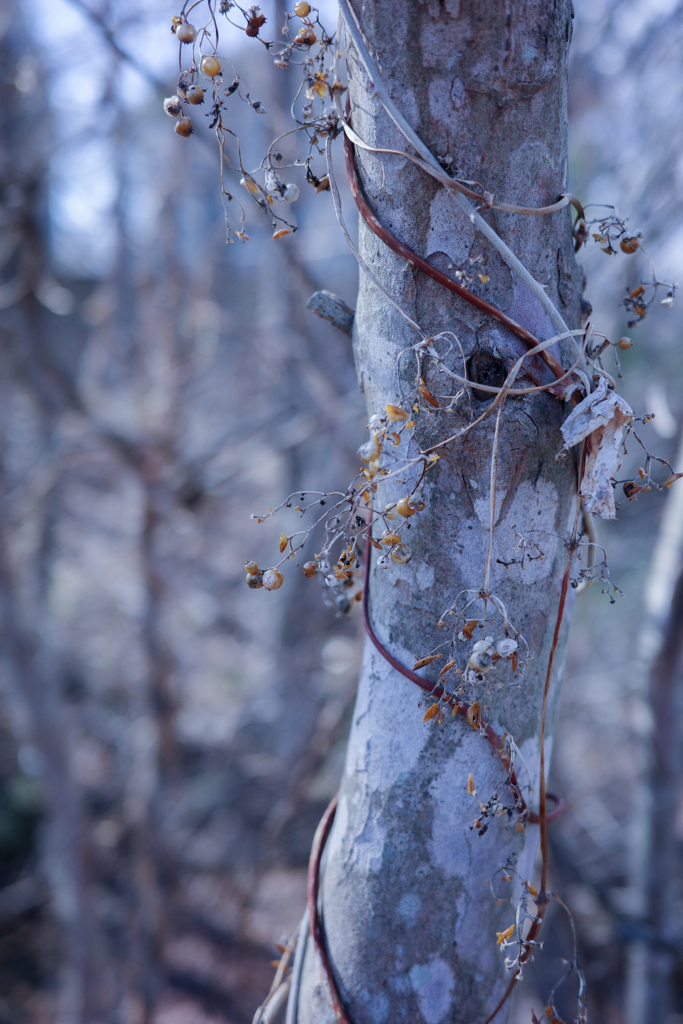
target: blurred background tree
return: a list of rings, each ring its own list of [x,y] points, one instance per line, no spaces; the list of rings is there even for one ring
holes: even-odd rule
[[[307,853],[318,816],[337,786],[357,672],[359,620],[334,617],[311,581],[265,597],[244,587],[242,564],[274,544],[275,537],[248,519],[297,487],[335,487],[352,476],[366,420],[347,338],[304,309],[312,290],[329,287],[354,305],[356,268],[335,225],[329,194],[307,190],[296,207],[299,230],[284,246],[254,222],[248,246],[226,246],[215,150],[205,129],[189,144],[175,135],[160,103],[174,85],[171,9],[158,3],[5,0],[0,13],[0,219],[0,416],[2,423],[0,489],[0,1022],[199,1024],[248,1021],[270,984],[275,946],[297,924],[303,906]],[[680,877],[683,806],[679,772],[659,833],[669,836],[667,922],[654,915],[638,837],[648,833],[652,802],[638,781],[649,764],[653,723],[647,676],[668,604],[643,642],[648,578],[666,499],[653,492],[622,508],[619,524],[600,524],[613,575],[626,596],[615,609],[592,587],[576,603],[553,772],[569,808],[551,828],[555,881],[576,916],[594,1020],[625,1021],[627,980],[657,1024],[683,1022],[683,946]],[[640,230],[662,276],[676,279],[683,252],[681,201],[683,6],[670,0],[580,0],[576,5],[572,79],[570,188],[586,202],[612,203]],[[677,307],[649,315],[624,358],[624,395],[638,414],[655,411],[656,453],[675,460],[683,408],[680,311]],[[595,323],[614,336],[625,333],[628,267],[596,249],[583,253]],[[286,76],[256,59],[249,62],[250,87],[267,110],[261,119],[244,106],[239,134],[259,155],[287,109]],[[529,1023],[529,1005],[542,1006],[569,946],[565,923],[557,916],[516,1000],[513,1019]],[[680,664],[670,651],[672,742],[680,744]],[[653,1008],[652,967],[661,964],[663,1014]],[[678,570],[675,540],[668,542],[669,577]]]

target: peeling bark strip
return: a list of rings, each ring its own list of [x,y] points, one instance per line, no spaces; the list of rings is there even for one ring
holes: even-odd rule
[[[513,924],[520,882],[503,883],[499,894],[513,899],[496,907],[486,883],[512,855],[520,879],[530,879],[538,840],[538,826],[529,823],[522,834],[498,817],[483,837],[471,830],[480,803],[466,791],[469,772],[483,801],[506,773],[488,742],[459,715],[424,723],[415,686],[392,667],[367,640],[338,810],[322,862],[319,901],[329,963],[346,1011],[353,1024],[483,1024],[509,984],[496,936]],[[463,178],[477,180],[504,202],[547,206],[566,190],[566,59],[571,20],[571,0],[525,2],[466,0],[357,0],[354,9],[392,97],[424,143]],[[507,604],[511,620],[530,642],[533,658],[522,680],[493,687],[487,719],[498,734],[512,734],[532,774],[531,807],[538,807],[539,713],[566,557],[560,538],[568,536],[574,511],[575,467],[554,462],[563,442],[560,426],[567,410],[556,398],[544,393],[507,400],[501,417],[490,589]],[[481,591],[491,515],[490,466],[494,421],[488,420],[443,453],[426,486],[430,508],[410,521],[410,563],[371,571],[370,594],[371,621],[382,644],[403,665],[411,665],[445,639],[436,623],[461,590]],[[467,259],[482,255],[488,281],[475,290],[539,340],[556,333],[545,311],[479,234],[445,189],[408,160],[355,149],[362,190],[379,221],[420,258],[450,277]],[[360,253],[385,288],[427,332],[455,331],[467,358],[484,351],[508,366],[526,347],[510,330],[407,264],[361,222]],[[525,218],[490,209],[484,215],[564,311],[571,327],[579,327],[579,274],[575,272],[570,212],[566,209],[545,217]],[[400,401],[396,356],[415,342],[415,335],[371,282],[362,275],[354,327],[355,356],[371,414]],[[406,142],[375,99],[361,61],[351,49],[349,63],[352,125],[370,146],[404,150]],[[309,940],[299,997],[298,1024],[332,1024],[337,1020]],[[422,450],[459,429],[465,417],[440,411],[414,432]],[[546,728],[552,736],[564,641],[555,663]],[[404,491],[395,480],[378,485],[377,504],[396,501]],[[521,566],[518,545],[522,534],[544,555]],[[422,670],[428,680],[437,680],[439,661]],[[438,394],[438,373],[424,383]]]

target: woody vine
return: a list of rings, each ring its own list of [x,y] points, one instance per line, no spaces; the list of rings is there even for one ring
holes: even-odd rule
[[[362,466],[343,491],[291,493],[277,508],[253,517],[261,524],[287,508],[299,514],[301,530],[280,534],[278,559],[265,569],[252,560],[246,561],[246,584],[252,589],[277,590],[284,584],[287,565],[320,582],[324,601],[341,616],[360,602],[367,633],[378,651],[395,669],[421,689],[422,720],[434,729],[457,717],[489,743],[503,767],[503,777],[491,793],[479,793],[472,772],[463,781],[473,806],[471,830],[483,838],[495,818],[519,832],[537,823],[540,833],[541,871],[539,888],[520,874],[512,857],[487,882],[494,901],[511,903],[513,922],[490,938],[504,951],[510,984],[485,1024],[497,1016],[538,945],[540,928],[551,898],[570,913],[547,883],[547,822],[561,811],[561,799],[546,792],[544,734],[550,682],[569,590],[598,583],[611,602],[621,592],[610,576],[606,553],[597,540],[592,515],[613,520],[621,503],[650,490],[668,488],[682,475],[649,451],[638,429],[653,417],[636,415],[618,394],[619,352],[632,347],[631,338],[611,339],[588,323],[571,331],[546,292],[480,214],[494,209],[521,217],[549,217],[572,205],[574,250],[593,242],[608,255],[645,260],[646,274],[624,297],[630,328],[638,326],[657,302],[667,309],[674,303],[675,285],[659,280],[639,234],[611,207],[599,207],[595,217],[568,193],[543,208],[500,202],[483,183],[466,179],[452,159],[435,157],[415,133],[391,99],[348,0],[340,0],[341,20],[333,33],[324,27],[317,9],[300,0],[269,40],[266,18],[258,7],[243,7],[231,0],[187,2],[171,23],[180,50],[177,92],[163,103],[179,136],[189,138],[203,107],[217,139],[227,242],[248,243],[248,207],[269,220],[275,245],[297,230],[291,208],[307,185],[323,196],[329,192],[341,228],[362,270],[415,335],[414,343],[399,352],[395,366],[396,400],[370,418],[368,439],[357,451]],[[515,612],[491,586],[495,525],[500,512],[498,488],[501,420],[506,401],[545,391],[571,408],[561,428],[564,445],[555,458],[575,466],[576,494],[571,529],[561,538],[566,557],[543,694],[538,792],[512,733],[498,734],[489,723],[500,690],[521,685],[530,659],[529,642],[515,624]],[[443,639],[429,650],[415,650],[413,668],[403,665],[382,644],[373,628],[369,562],[390,573],[411,559],[411,534],[428,508],[427,484],[443,454],[488,420],[492,420],[488,538],[479,587],[448,596],[437,624]],[[357,150],[409,160],[451,195],[473,225],[538,301],[556,331],[551,337],[538,338],[487,299],[490,278],[484,257],[468,258],[445,273],[421,258],[380,221],[363,194],[356,167]],[[344,222],[331,153],[336,140],[342,141],[349,184],[360,214],[370,231],[407,263],[512,332],[528,349],[509,365],[480,353],[466,354],[458,334],[447,327],[429,334],[386,289],[353,244]],[[239,139],[231,127],[231,104],[245,103],[256,116],[265,111],[220,47],[221,18],[245,33],[283,73],[301,77],[291,109],[293,128],[272,142],[257,168],[244,166]],[[288,1019],[295,1023],[303,937],[309,928],[340,1024],[352,1024],[330,966],[318,901],[321,856],[337,808],[334,800],[322,820],[311,854],[308,910],[299,934],[286,947],[269,994],[257,1016],[269,1020],[288,995]],[[405,141],[402,150],[372,147],[354,129],[342,79],[341,16],[347,41],[364,66],[380,104]],[[546,559],[547,531],[518,526],[513,558],[495,560],[506,569]],[[634,478],[617,479],[622,457],[631,439],[643,449],[643,464]],[[585,983],[574,950],[558,985],[571,976],[578,978],[577,1022],[586,1022]],[[285,139],[299,143],[301,154],[287,164],[280,152]],[[559,1024],[554,987],[543,1012]],[[425,424],[433,441],[421,448],[413,438]],[[559,360],[560,342],[570,358]],[[290,971],[296,941],[300,950]],[[456,417],[457,429],[443,430]]]

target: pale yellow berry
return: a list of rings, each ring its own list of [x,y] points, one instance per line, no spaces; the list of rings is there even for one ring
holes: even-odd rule
[[[308,16],[311,10],[310,4],[304,0],[299,0],[294,7],[294,13],[299,17],[304,17]]]
[[[203,73],[208,77],[212,78],[220,74],[221,70],[221,65],[219,60],[214,56],[208,56],[203,58],[201,66]]]
[[[316,575],[319,569],[319,564],[315,561],[309,561],[303,564],[303,572],[306,577],[310,578]]]
[[[410,500],[410,496],[406,496],[401,498],[396,505],[396,509],[401,516],[408,517],[414,515],[417,510],[411,506]]]

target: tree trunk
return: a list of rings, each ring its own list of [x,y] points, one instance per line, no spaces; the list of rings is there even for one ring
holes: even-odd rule
[[[367,642],[336,820],[325,852],[320,898],[328,951],[341,997],[354,1024],[407,1021],[483,1023],[509,984],[495,935],[513,923],[521,879],[531,879],[538,841],[538,825],[517,831],[514,818],[497,817],[483,837],[471,828],[481,809],[465,788],[469,771],[484,803],[506,774],[487,741],[460,716],[424,723],[419,691]],[[566,187],[566,58],[571,29],[571,0],[524,2],[366,0],[355,6],[366,41],[395,103],[428,148],[462,177],[477,180],[500,201],[530,206],[551,204]],[[477,695],[497,733],[512,735],[531,773],[533,807],[538,799],[540,712],[568,539],[575,512],[576,465],[556,461],[565,410],[561,401],[546,392],[506,401],[501,422],[490,589],[507,605],[511,621],[528,641],[531,659],[521,678],[506,661]],[[371,571],[370,614],[378,635],[389,651],[407,667],[448,638],[436,623],[464,590],[480,593],[489,535],[490,470],[494,416],[445,450],[425,487],[429,509],[409,521],[410,563]],[[471,257],[483,256],[472,288],[542,339],[557,333],[545,312],[443,188],[407,159],[355,150],[364,195],[379,218],[400,240],[450,276]],[[488,353],[508,369],[524,347],[510,332],[406,263],[375,237],[361,220],[359,248],[372,273],[427,334],[455,331],[466,354]],[[570,216],[567,210],[549,216],[525,217],[490,211],[484,216],[542,284],[571,327],[579,326],[580,278],[572,252]],[[371,415],[400,400],[396,355],[420,340],[362,272],[355,330],[357,369]],[[369,145],[405,150],[407,144],[375,98],[363,62],[350,46],[349,71],[353,128]],[[298,1024],[335,1020],[309,939],[299,1002]],[[468,422],[466,400],[458,412],[421,415],[411,441],[411,454],[449,436]],[[486,883],[510,857],[516,858],[515,882],[495,884],[513,903],[497,906]],[[563,638],[552,682],[547,733],[552,733],[563,658]],[[406,491],[396,480],[378,485],[377,507],[400,498]],[[544,555],[520,565],[524,534]],[[425,383],[437,395],[447,390],[443,375],[434,372]],[[414,364],[402,361],[403,387],[415,387]],[[475,396],[471,405],[478,416],[490,400]],[[448,654],[425,671],[434,681]],[[463,372],[455,349],[451,368]]]

